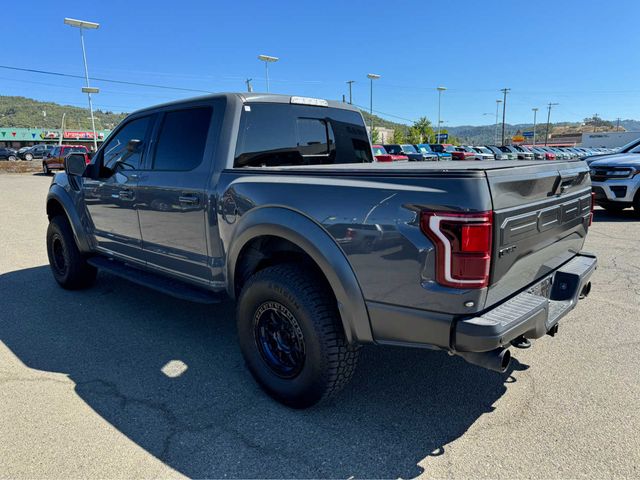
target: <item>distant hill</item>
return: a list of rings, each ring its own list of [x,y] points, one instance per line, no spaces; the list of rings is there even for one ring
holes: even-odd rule
[[[65,128],[72,130],[87,130],[91,128],[91,122],[88,108],[83,108],[49,102],[44,102],[24,97],[12,96],[0,96],[0,127],[32,128],[59,129],[63,113],[66,113],[65,122]],[[127,116],[122,113],[114,113],[109,111],[95,110],[96,129],[111,129]],[[46,116],[42,113],[46,111]]]

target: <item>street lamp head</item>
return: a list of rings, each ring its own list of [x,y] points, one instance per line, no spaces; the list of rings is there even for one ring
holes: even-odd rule
[[[531,109],[533,110],[532,111],[536,112],[540,109],[535,107]]]
[[[381,78],[381,76],[377,74],[369,73],[368,75],[367,73],[367,78],[368,78],[372,80],[376,80],[380,78]]]
[[[258,55],[258,57],[257,58],[262,61],[273,63],[277,62],[279,59],[279,57],[270,56],[266,55]]]
[[[435,89],[441,92],[447,90],[447,88],[443,86],[439,86]]]
[[[92,22],[75,19],[69,18],[64,18],[64,23],[71,26],[80,28],[93,29],[98,29],[100,25],[99,23]]]
[[[503,100],[498,99],[497,98],[496,103],[498,103],[498,104],[503,102]]]

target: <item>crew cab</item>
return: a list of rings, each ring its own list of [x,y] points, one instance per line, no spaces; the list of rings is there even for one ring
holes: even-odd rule
[[[382,145],[373,145],[372,147],[374,156],[377,162],[383,162],[406,161],[410,159],[405,155],[401,155],[389,154],[386,150]]]
[[[595,202],[606,210],[612,212],[617,212],[632,206],[636,212],[640,213],[640,156],[636,153],[628,153],[623,155],[615,155],[591,162],[590,171]]]
[[[591,183],[585,162],[374,162],[371,145],[360,110],[348,104],[305,97],[251,93],[228,93],[163,104],[131,113],[111,134],[86,166],[83,153],[68,155],[64,171],[54,176],[45,202],[49,225],[45,242],[53,278],[65,289],[88,288],[101,270],[176,297],[212,305],[227,298],[236,300],[237,337],[247,366],[259,385],[272,397],[294,408],[306,408],[337,393],[354,374],[360,345],[371,344],[438,349],[499,373],[508,369],[510,341],[522,337],[533,339],[557,333],[559,321],[588,293],[597,258],[581,250],[591,222]]]
[[[80,145],[61,145],[55,147],[46,153],[42,161],[43,173],[48,176],[53,170],[60,170],[64,169],[65,161],[66,156],[72,153],[79,153],[84,154],[86,164],[89,160],[88,151],[87,147]]]

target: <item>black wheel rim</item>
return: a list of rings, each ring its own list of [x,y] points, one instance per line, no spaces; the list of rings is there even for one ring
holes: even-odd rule
[[[303,368],[305,359],[305,347],[303,333],[293,314],[283,305],[277,302],[270,301],[262,304],[256,311],[254,318],[254,334],[257,347],[266,365],[277,375],[283,378],[292,378],[297,376]]]
[[[67,266],[65,257],[64,252],[64,247],[63,243],[61,239],[57,234],[52,239],[52,243],[51,247],[52,255],[53,265],[57,273],[62,276],[66,273]]]

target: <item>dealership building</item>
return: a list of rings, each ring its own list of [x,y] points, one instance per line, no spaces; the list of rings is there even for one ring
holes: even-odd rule
[[[51,129],[27,128],[22,128],[0,127],[0,147],[5,147],[17,149],[38,144],[58,144],[60,141],[61,130]],[[84,145],[89,149],[93,148],[93,131],[65,130],[62,133],[62,144]],[[112,130],[97,130],[96,133],[98,144],[102,143]]]

